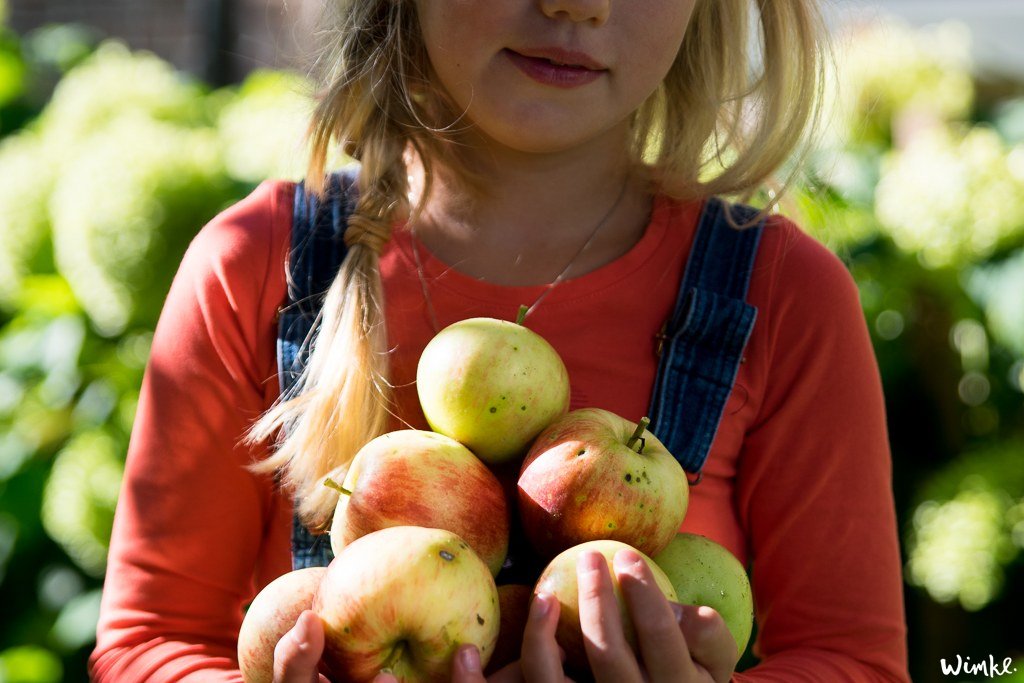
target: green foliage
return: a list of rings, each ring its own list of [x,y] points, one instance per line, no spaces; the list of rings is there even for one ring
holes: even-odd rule
[[[34,646],[22,646],[6,649],[0,653],[0,683],[57,683],[62,679],[63,669],[61,662],[53,653],[43,648]]]
[[[89,574],[101,577],[105,568],[106,556],[117,498],[123,471],[123,453],[126,445],[101,429],[76,434],[62,449],[55,458],[44,492],[41,511],[43,524],[50,537],[60,544],[75,563]]]
[[[154,325],[166,290],[195,228],[213,216],[226,200],[229,187],[224,178],[219,152],[212,130],[183,128],[136,112],[121,114],[77,144],[68,162],[74,173],[63,173],[56,182],[48,203],[57,266],[101,334],[111,336],[121,333],[129,324]]]
[[[88,33],[72,27],[48,27],[27,38],[18,52],[34,75],[67,72],[33,120],[30,92],[16,102],[19,112],[0,103],[0,122],[21,121],[24,126],[0,138],[0,202],[4,207],[0,246],[0,604],[4,604],[0,633],[0,681],[84,680],[84,660],[93,644],[111,525],[140,385],[156,318],[184,250],[202,224],[253,187],[228,176],[216,120],[235,95],[231,90],[210,97],[204,88],[151,55],[132,53],[119,43],[105,43],[90,56]]]
[[[122,43],[112,41],[101,44],[94,53],[71,71],[60,81],[37,125],[44,135],[52,161],[67,164],[69,151],[92,133],[106,128],[114,119],[131,114],[137,114],[157,120],[184,126],[200,126],[208,123],[203,99],[204,89],[200,84],[174,70],[170,65],[151,54],[130,52]]]
[[[902,250],[918,253],[929,266],[962,265],[983,261],[997,252],[1024,244],[1024,168],[993,129],[977,126],[962,133],[944,127],[919,131],[903,149],[895,150],[885,159],[876,193],[876,213],[881,223]]]
[[[925,588],[933,598],[941,602],[957,601],[967,610],[979,610],[991,602],[1003,587],[1007,567],[1016,559],[1024,545],[1024,442],[1005,442],[989,449],[965,454],[924,484],[921,491],[922,501],[916,506],[908,539],[908,577],[913,584]]]
[[[312,101],[306,91],[310,85],[298,76],[283,72],[259,70],[249,75],[245,81],[220,112],[217,124],[218,135],[224,152],[223,157],[227,172],[233,177],[243,181],[256,182],[269,177],[280,177],[298,180],[303,177],[308,156],[302,146],[306,122],[312,110]]]
[[[31,272],[34,259],[49,239],[49,220],[47,202],[55,177],[54,168],[46,159],[43,142],[37,133],[23,130],[0,141],[0,166],[4,171],[4,182],[0,184],[0,206],[4,206],[4,228],[0,233],[0,305],[9,307],[18,293],[23,279]]]

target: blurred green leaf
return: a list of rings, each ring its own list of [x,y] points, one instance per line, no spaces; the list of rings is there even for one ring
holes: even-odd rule
[[[130,324],[155,325],[165,294],[185,248],[199,228],[219,210],[229,195],[213,131],[188,129],[136,114],[126,114],[80,143],[76,157],[76,173],[61,175],[49,201],[57,265],[99,333],[109,337],[120,333]]]
[[[985,311],[987,325],[993,335],[1000,343],[1019,357],[1024,359],[1024,299],[1020,296],[1024,289],[1024,249],[1015,255],[998,263],[977,266],[966,273],[965,277],[967,290]]]
[[[0,652],[0,683],[58,683],[63,675],[63,667],[59,658],[53,653],[41,647],[28,646],[13,647]]]
[[[8,103],[23,94],[26,69],[20,50],[20,46],[16,36],[0,28],[0,109]]]
[[[910,582],[926,589],[936,601],[945,603],[957,601],[967,610],[977,611],[994,601],[1004,586],[1006,569],[1020,553],[1024,540],[1024,534],[1020,531],[1024,510],[1024,443],[1011,441],[963,455],[944,468],[921,488],[921,500],[913,514],[913,526],[908,539],[907,573]]]
[[[101,590],[96,589],[74,597],[62,609],[53,627],[52,634],[53,640],[66,650],[72,651],[91,644],[95,642],[96,630],[100,610]]]
[[[977,263],[1004,249],[1019,245],[1024,239],[1024,174],[1018,175],[1010,165],[1009,151],[993,129],[975,127],[963,132],[942,128],[927,129],[917,134],[904,149],[894,151],[885,161],[876,193],[876,215],[899,247],[908,252],[918,254],[923,263],[931,267]]]
[[[103,574],[115,507],[123,472],[124,446],[104,431],[94,430],[75,435],[56,457],[44,491],[42,505],[42,520],[47,533],[64,548],[68,554],[83,571],[96,577]]]
[[[270,177],[279,177],[297,180],[304,176],[308,155],[304,147],[304,134],[313,106],[311,83],[291,73],[265,70],[256,70],[247,77],[234,97],[221,108],[217,124],[218,133],[224,152],[224,163],[227,171],[233,178],[254,183]]]
[[[73,23],[46,24],[31,31],[24,39],[24,50],[28,60],[36,64],[50,66],[62,72],[69,71],[89,57],[99,44],[99,32],[95,29],[85,25]]]

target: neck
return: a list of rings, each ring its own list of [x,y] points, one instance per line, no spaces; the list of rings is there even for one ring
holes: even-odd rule
[[[501,284],[543,284],[555,279],[586,242],[588,248],[573,261],[570,276],[578,276],[624,253],[637,241],[645,228],[650,208],[649,188],[643,173],[631,163],[623,136],[608,136],[589,145],[555,153],[537,154],[489,146],[470,158],[481,179],[483,192],[466,201],[467,193],[451,172],[441,167],[434,172],[431,192],[414,224],[417,238],[442,260],[469,275]]]

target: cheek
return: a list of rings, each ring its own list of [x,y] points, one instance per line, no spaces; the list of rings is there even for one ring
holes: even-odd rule
[[[489,53],[500,40],[499,33],[508,21],[495,9],[491,8],[491,0],[450,0],[446,2],[420,2],[419,18],[422,35],[433,69],[448,88],[466,84],[484,65]]]
[[[644,81],[656,87],[667,74],[675,60],[684,37],[694,6],[694,2],[668,2],[660,1],[648,5],[646,12],[638,12],[634,14],[630,33],[633,48],[627,52],[637,72],[644,74]]]

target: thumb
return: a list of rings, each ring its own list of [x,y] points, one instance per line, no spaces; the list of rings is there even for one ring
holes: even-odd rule
[[[305,610],[300,615],[294,627],[283,636],[276,645],[274,655],[274,683],[317,683],[320,679],[317,666],[324,649],[324,636],[322,623],[316,613],[310,610]]]

